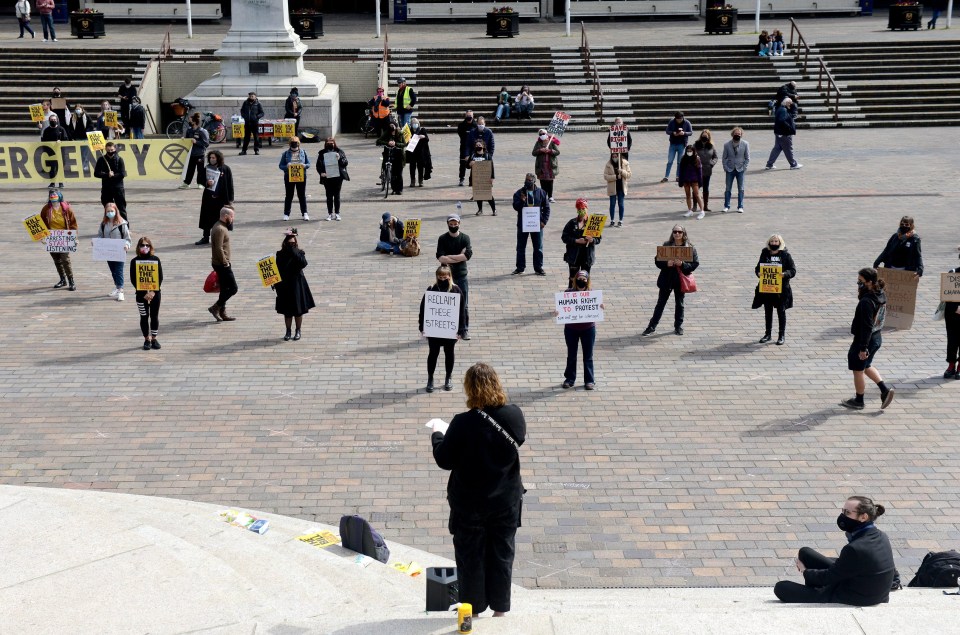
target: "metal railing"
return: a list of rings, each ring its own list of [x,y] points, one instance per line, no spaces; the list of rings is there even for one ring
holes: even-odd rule
[[[592,59],[588,39],[584,24],[581,20],[581,42],[580,51],[588,72],[591,76],[592,86],[592,93],[595,97],[596,101],[596,109],[601,122],[603,121],[604,113],[604,96],[599,74],[596,67],[596,62]]]
[[[839,120],[839,100],[842,94],[834,78],[824,62],[822,56],[816,56],[815,60],[819,66],[817,90],[822,96],[824,92],[828,108],[832,107],[834,120]],[[811,53],[810,48],[793,18],[790,18],[791,27],[789,47],[795,57],[797,62],[802,64],[801,72],[806,76],[808,71]],[[798,45],[794,46],[794,36],[796,32]],[[831,106],[831,96],[834,100]]]

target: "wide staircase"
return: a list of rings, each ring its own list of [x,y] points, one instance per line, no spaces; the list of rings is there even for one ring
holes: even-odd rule
[[[117,89],[126,77],[132,77],[134,85],[138,85],[149,59],[157,53],[142,49],[62,48],[43,50],[2,47],[0,51],[0,113],[0,134],[28,134],[37,132],[36,124],[30,121],[28,106],[50,97],[54,87],[59,87],[70,104],[80,103],[91,116],[99,113],[99,104],[107,98],[116,103]]]

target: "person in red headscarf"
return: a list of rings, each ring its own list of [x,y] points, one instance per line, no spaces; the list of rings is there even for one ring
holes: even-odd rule
[[[568,221],[563,229],[561,238],[566,247],[564,258],[569,268],[569,287],[573,287],[578,271],[589,272],[595,260],[595,246],[600,243],[601,237],[584,236],[589,215],[587,199],[577,198],[575,205],[577,214],[575,218]]]

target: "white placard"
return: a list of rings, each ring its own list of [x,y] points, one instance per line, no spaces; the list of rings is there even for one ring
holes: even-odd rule
[[[407,152],[413,152],[418,145],[421,138],[421,135],[412,135],[410,140],[407,144],[405,148]]]
[[[339,162],[339,154],[336,152],[325,152],[323,156],[324,171],[327,178],[335,178],[340,177]]]
[[[454,293],[426,291],[424,298],[424,336],[456,340],[459,328],[459,310],[461,298],[460,293]]]
[[[609,145],[611,154],[625,153],[628,151],[627,144],[627,131],[625,125],[615,125],[610,127],[609,132]]]
[[[587,291],[559,292],[555,294],[557,317],[556,324],[567,324],[587,322],[598,322],[604,320],[603,310],[600,306],[603,302],[601,290],[591,290]]]
[[[102,261],[125,262],[126,258],[125,246],[127,241],[123,239],[93,238],[92,261]]]
[[[523,207],[521,212],[522,216],[522,231],[529,233],[539,233],[541,230],[540,224],[541,216],[541,211],[539,207]]]
[[[73,253],[77,252],[77,242],[78,234],[77,230],[50,230],[49,235],[45,241],[45,248],[48,253]]]

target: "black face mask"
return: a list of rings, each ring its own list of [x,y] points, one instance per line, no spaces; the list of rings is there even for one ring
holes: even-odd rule
[[[224,221],[225,226],[226,226],[229,231],[233,231],[234,225],[234,224],[232,221],[228,222]]]
[[[535,182],[533,181],[525,181],[524,184],[526,190],[533,190],[535,186]]]
[[[869,520],[862,522],[847,516],[842,512],[837,519],[837,524],[838,528],[847,533],[852,533],[857,531],[870,522]]]
[[[587,281],[582,279],[577,279],[576,282],[576,287],[580,289],[584,289],[587,285]]]
[[[451,234],[455,234],[459,232],[459,226],[449,226],[448,224],[448,229]]]
[[[737,135],[735,135],[732,137],[734,141],[739,142],[741,138],[741,136]]]
[[[903,235],[904,235],[912,231],[912,228],[908,226],[900,226],[899,229],[899,233]]]
[[[326,144],[325,146],[325,150],[333,150],[333,147],[335,147],[331,144]]]
[[[780,245],[779,244],[773,245],[775,244],[772,244],[768,245],[768,247],[771,251],[777,251],[780,249]]]
[[[436,286],[440,289],[449,289],[451,285],[451,281],[448,279],[444,279],[446,280],[438,280]]]

